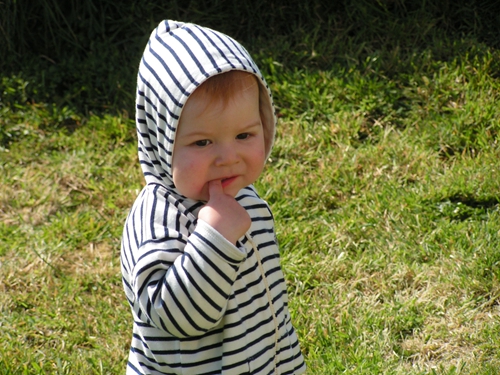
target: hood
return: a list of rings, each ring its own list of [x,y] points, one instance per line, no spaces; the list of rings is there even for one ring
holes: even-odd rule
[[[228,36],[219,32],[193,24],[165,20],[153,31],[146,47],[140,64],[137,81],[136,112],[136,121],[139,149],[139,160],[147,183],[159,183],[178,195],[173,182],[171,166],[176,132],[183,107],[189,97],[199,85],[212,76],[233,70],[245,71],[256,75],[260,84],[260,92],[267,157],[269,156],[274,138],[276,120],[274,107],[270,90],[258,68],[244,47]]]

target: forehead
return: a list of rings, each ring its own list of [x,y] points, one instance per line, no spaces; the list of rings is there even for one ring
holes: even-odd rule
[[[223,117],[241,117],[241,121],[245,117],[253,117],[260,118],[259,109],[259,92],[258,83],[242,86],[237,90],[233,90],[232,95],[225,99],[219,96],[213,95],[209,95],[205,92],[196,90],[187,101],[181,114],[178,126],[178,134],[182,134],[196,126],[202,126],[207,122],[216,122]]]

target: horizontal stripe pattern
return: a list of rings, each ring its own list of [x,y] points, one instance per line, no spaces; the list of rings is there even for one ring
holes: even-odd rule
[[[127,219],[122,240],[122,269],[125,289],[134,317],[133,335],[128,370],[129,374],[161,373],[166,374],[244,374],[261,374],[274,373],[274,365],[278,364],[278,373],[298,374],[305,368],[287,306],[286,284],[279,263],[279,255],[274,233],[274,222],[267,204],[258,197],[252,187],[244,188],[237,197],[241,205],[247,209],[251,217],[261,219],[253,221],[248,234],[252,240],[241,241],[239,248],[232,245],[210,226],[196,219],[196,210],[192,212],[162,185],[147,185],[136,201]],[[257,256],[260,258],[264,274],[259,269]],[[268,296],[263,280],[265,276],[269,289]],[[277,314],[273,320],[272,310]]]
[[[127,218],[122,235],[121,264],[124,290],[133,315],[133,329],[127,374],[299,374],[305,371],[305,365],[290,317],[284,277],[280,266],[273,217],[267,203],[260,199],[252,186],[242,189],[236,198],[251,216],[251,228],[235,247],[209,225],[196,218],[203,203],[187,199],[177,192],[173,183],[171,168],[175,134],[182,109],[189,96],[200,84],[213,75],[236,69],[256,74],[265,93],[263,108],[268,154],[274,137],[275,116],[270,90],[254,62],[240,44],[223,34],[200,26],[173,21],[163,21],[152,33],[143,55],[137,76],[136,117],[139,162],[147,183],[138,196]]]

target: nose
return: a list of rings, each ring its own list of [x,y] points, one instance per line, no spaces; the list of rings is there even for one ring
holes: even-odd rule
[[[226,144],[222,144],[218,145],[216,153],[215,166],[225,166],[234,164],[238,163],[239,159],[238,152],[236,147],[237,146],[231,143]]]

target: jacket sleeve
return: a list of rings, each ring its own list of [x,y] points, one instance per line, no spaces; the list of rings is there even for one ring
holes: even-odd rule
[[[180,212],[161,195],[153,195],[143,200],[141,207],[135,207],[140,214],[136,216],[134,230],[138,245],[135,261],[130,273],[130,286],[134,308],[142,320],[177,337],[199,336],[213,328],[219,323],[224,314],[234,281],[238,274],[239,266],[246,256],[244,252],[235,247],[211,226],[199,220],[193,232],[187,236],[181,229]]]

